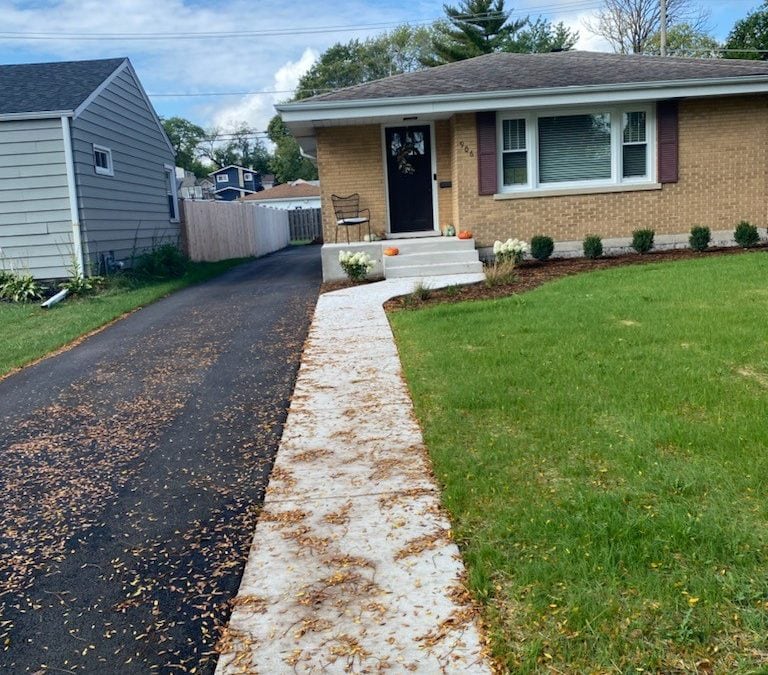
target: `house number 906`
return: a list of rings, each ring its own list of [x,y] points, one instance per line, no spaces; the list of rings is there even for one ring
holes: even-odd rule
[[[474,151],[470,149],[468,145],[463,141],[459,141],[459,145],[462,149],[463,147],[464,152],[469,154],[470,157],[474,157]]]

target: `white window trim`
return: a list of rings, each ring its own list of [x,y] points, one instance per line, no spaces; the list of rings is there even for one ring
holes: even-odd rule
[[[93,145],[93,153],[95,173],[99,175],[108,176],[114,176],[114,168],[111,148],[94,144]],[[95,162],[96,152],[104,153],[107,157],[108,168],[99,167]]]
[[[253,180],[253,174],[251,173],[244,173],[243,178],[245,180]]]
[[[656,185],[656,125],[655,106],[649,103],[629,104],[621,106],[595,106],[563,109],[554,108],[522,111],[510,111],[497,114],[497,159],[498,195],[506,195],[512,193],[525,193],[533,196],[539,192],[550,197],[560,191],[566,194],[578,194],[579,188],[594,192],[593,188],[620,186],[647,186]],[[611,178],[589,180],[539,183],[538,153],[538,117],[562,116],[601,113],[611,113]],[[647,152],[646,159],[647,175],[642,177],[622,178],[623,128],[623,112],[646,112],[646,138]],[[503,120],[525,119],[526,125],[526,144],[528,184],[503,185]]]
[[[177,187],[175,166],[167,164],[164,164],[164,175],[166,182],[166,195],[168,196],[173,195],[173,215],[169,216],[170,223],[179,223],[180,219]],[[170,194],[167,190],[169,184],[171,188]]]
[[[216,182],[219,183],[229,183],[229,176],[226,174],[217,174],[216,177]]]

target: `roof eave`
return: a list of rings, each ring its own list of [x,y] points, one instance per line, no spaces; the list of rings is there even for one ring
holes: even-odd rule
[[[509,109],[592,103],[611,103],[670,98],[714,96],[768,92],[768,75],[729,78],[661,81],[607,85],[594,85],[418,96],[327,101],[305,101],[275,105],[287,125],[308,123],[312,126],[317,122],[380,116],[452,113],[494,109]]]

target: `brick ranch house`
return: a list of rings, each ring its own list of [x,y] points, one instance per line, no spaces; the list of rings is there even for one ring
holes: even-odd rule
[[[579,249],[582,238],[597,233],[615,246],[626,245],[633,229],[654,228],[660,245],[684,242],[692,225],[709,225],[717,241],[729,238],[737,221],[744,219],[763,227],[768,219],[768,62],[677,58],[573,51],[542,54],[491,54],[422,71],[402,74],[277,107],[306,153],[316,158],[320,175],[325,242],[336,240],[336,221],[330,195],[360,194],[362,207],[370,208],[372,228],[392,238],[437,235],[448,225],[472,231],[479,248],[489,247],[498,239],[546,234],[554,238],[561,252]]]

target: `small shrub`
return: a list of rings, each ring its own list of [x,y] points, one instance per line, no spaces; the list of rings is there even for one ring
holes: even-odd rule
[[[738,245],[744,248],[749,248],[759,244],[759,234],[756,226],[752,225],[746,221],[741,221],[736,227],[734,231],[734,238]]]
[[[637,253],[644,254],[650,251],[654,245],[654,241],[655,231],[651,229],[640,229],[633,232],[632,241],[632,247]]]
[[[456,297],[459,293],[459,285],[453,284],[444,288],[444,292],[447,297]]]
[[[71,294],[83,296],[94,293],[105,285],[106,280],[102,277],[96,276],[85,277],[81,275],[77,274],[60,284],[60,289],[67,289]]]
[[[517,277],[515,270],[515,264],[513,260],[505,260],[497,261],[492,264],[485,267],[485,282],[486,287],[490,288],[498,286],[507,285],[513,283]]]
[[[592,259],[599,258],[603,253],[603,246],[601,238],[596,235],[588,235],[583,241],[583,252],[585,257]]]
[[[701,252],[707,249],[711,241],[711,232],[709,227],[703,226],[695,226],[690,230],[689,243],[691,249]]]
[[[359,282],[364,280],[376,264],[366,252],[340,251],[339,256],[339,262],[342,269],[350,280],[354,282]]]
[[[547,236],[539,235],[532,237],[530,244],[531,254],[534,259],[541,261],[545,261],[550,258],[554,250],[554,242],[552,238]]]
[[[30,302],[40,298],[43,290],[41,285],[30,275],[17,275],[5,273],[3,277],[5,280],[0,287],[0,299],[4,299],[16,303]]]
[[[187,271],[189,260],[179,248],[172,244],[164,244],[138,256],[134,263],[132,271],[133,275],[139,277],[160,279],[181,277]]]
[[[422,282],[418,282],[414,287],[411,295],[414,301],[419,303],[427,301],[432,295],[432,291],[430,287]]]
[[[528,244],[521,240],[511,238],[503,242],[497,240],[494,244],[493,251],[496,262],[502,263],[509,261],[513,263],[518,263],[522,261],[525,255],[530,250]]]

